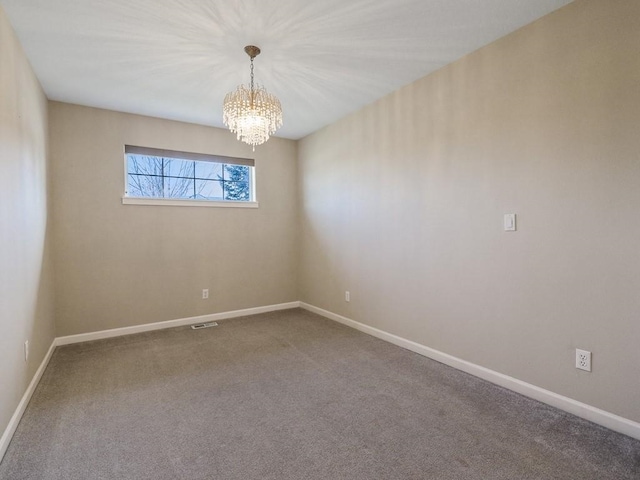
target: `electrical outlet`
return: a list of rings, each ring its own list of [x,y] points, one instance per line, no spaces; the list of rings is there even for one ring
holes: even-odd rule
[[[202,299],[208,299],[209,297],[209,289],[203,289],[202,292]]]
[[[345,300],[346,302],[350,302],[350,293],[349,291],[345,291]]]
[[[24,346],[25,362],[28,361],[29,353],[29,340],[25,341]]]
[[[576,349],[576,358],[575,365],[577,369],[585,370],[586,371],[591,372],[591,352],[584,350]]]

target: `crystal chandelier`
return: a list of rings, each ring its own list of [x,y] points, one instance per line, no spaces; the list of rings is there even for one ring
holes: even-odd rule
[[[250,45],[244,49],[251,59],[251,79],[249,89],[244,85],[237,86],[236,91],[228,93],[225,97],[223,105],[223,122],[232,132],[237,134],[237,139],[253,146],[255,152],[255,146],[265,143],[269,138],[282,124],[282,110],[278,98],[267,92],[263,86],[254,86],[254,58],[262,52],[258,47]]]

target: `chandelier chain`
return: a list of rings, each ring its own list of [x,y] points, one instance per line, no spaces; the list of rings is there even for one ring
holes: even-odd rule
[[[250,63],[250,88],[251,92],[254,92],[254,59],[252,56]]]

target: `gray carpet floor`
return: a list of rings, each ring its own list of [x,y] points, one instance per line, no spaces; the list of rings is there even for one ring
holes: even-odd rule
[[[165,330],[57,348],[0,466],[0,479],[141,479],[297,479],[580,479],[640,479],[640,442],[608,430],[308,312],[296,309],[219,322],[219,327],[195,331],[188,327]]]

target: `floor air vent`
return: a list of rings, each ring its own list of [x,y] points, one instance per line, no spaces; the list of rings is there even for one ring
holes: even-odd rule
[[[204,323],[192,325],[191,328],[195,330],[200,329],[213,327],[218,326],[217,322],[210,322],[208,323]]]

